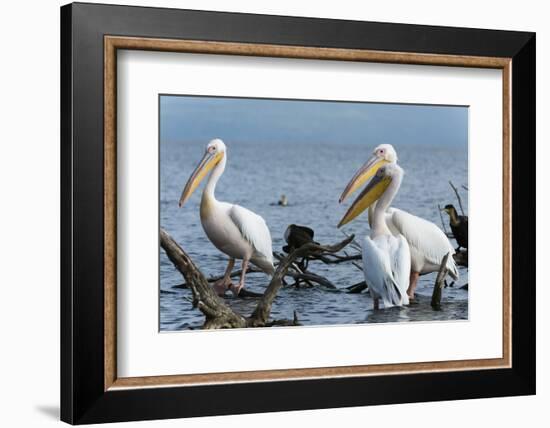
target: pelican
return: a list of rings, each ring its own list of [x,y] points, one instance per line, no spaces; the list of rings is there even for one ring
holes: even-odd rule
[[[202,194],[200,209],[200,217],[202,226],[209,240],[222,252],[229,256],[229,262],[223,278],[214,284],[214,289],[219,295],[223,295],[228,287],[236,296],[244,286],[246,271],[250,262],[269,275],[274,273],[271,235],[266,223],[262,217],[247,209],[238,205],[219,201],[215,197],[216,184],[223,173],[227,162],[227,149],[222,139],[214,139],[207,144],[204,156],[188,180],[183,190],[179,203],[180,208],[186,202],[203,179],[212,171]],[[234,286],[231,282],[230,275],[236,259],[242,260],[242,271],[238,285]]]
[[[385,308],[410,304],[407,291],[411,266],[411,256],[408,243],[402,234],[394,235],[389,229],[385,219],[385,213],[398,191],[402,181],[403,171],[397,164],[387,164],[379,168],[372,179],[346,213],[340,222],[338,228],[351,221],[363,211],[377,201],[372,217],[372,226],[370,235],[364,238],[362,248],[362,256],[365,280],[369,287],[375,310],[379,309],[379,300],[382,299]]]
[[[407,293],[410,299],[414,299],[414,294],[419,276],[439,270],[441,262],[447,253],[453,255],[455,251],[445,234],[433,223],[402,210],[388,207],[385,213],[385,220],[390,231],[395,235],[403,235],[409,244],[411,259],[411,269]],[[372,156],[355,174],[340,197],[340,202],[344,201],[347,196],[354,192],[383,166],[392,164],[396,166],[398,158],[393,146],[389,144],[381,144],[375,148]],[[458,269],[452,256],[448,258],[447,268],[451,277],[456,280],[459,276]],[[372,228],[372,218],[376,209],[376,203],[369,207],[369,222]]]

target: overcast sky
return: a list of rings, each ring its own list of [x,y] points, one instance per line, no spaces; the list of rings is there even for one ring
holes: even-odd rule
[[[162,95],[160,102],[161,138],[162,142],[181,141],[208,141],[217,137],[229,142],[312,143],[336,143],[340,141],[359,143],[367,142],[372,143],[439,145],[454,146],[467,148],[468,128],[468,107],[389,104],[259,99],[182,96]]]

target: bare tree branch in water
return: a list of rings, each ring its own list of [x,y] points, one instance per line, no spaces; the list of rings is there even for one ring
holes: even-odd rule
[[[449,183],[455,194],[457,198],[462,215],[465,215],[464,209],[463,208],[462,201],[457,188],[456,188],[452,182],[453,181],[449,181]]]
[[[327,278],[308,270],[310,261],[319,261],[328,265],[345,263],[350,262],[357,268],[363,272],[363,267],[354,261],[363,259],[361,254],[355,254],[351,255],[344,251],[344,255],[340,255],[332,253],[314,254],[302,257],[300,261],[294,261],[286,273],[284,278],[291,278],[294,282],[293,286],[298,288],[303,287],[313,287],[317,284],[328,288],[337,289],[336,285]],[[249,290],[243,289],[238,297],[260,297],[262,295]],[[276,268],[282,259],[288,257],[280,253],[273,252],[274,257],[279,261],[274,264]],[[261,270],[253,266],[248,267],[246,274],[255,273],[264,273]],[[213,283],[224,277],[222,274],[217,276],[212,276],[207,279],[208,283]],[[242,273],[242,269],[234,270],[230,275],[231,278],[240,277]],[[175,288],[189,288],[186,283],[175,286]]]
[[[453,236],[453,234],[447,231],[446,227],[442,213],[443,209],[441,207],[439,203],[437,206],[439,213],[440,218],[444,233],[448,238],[452,238]]]
[[[354,284],[348,287],[347,286],[348,293],[353,294],[357,294],[362,292],[363,290],[368,289],[368,286],[365,281],[361,281],[361,282]]]
[[[170,260],[185,278],[186,282],[192,290],[193,298],[193,306],[199,309],[206,317],[203,328],[207,329],[230,328],[240,328],[246,326],[246,319],[235,312],[220,299],[217,296],[202,273],[187,254],[175,241],[168,233],[161,229],[160,232],[160,243]]]
[[[468,267],[468,251],[463,249],[462,251],[457,251],[453,256],[455,263],[460,266]],[[450,180],[449,183],[456,196],[463,217],[465,214],[463,207],[461,198],[457,188]],[[452,232],[448,232],[445,225],[443,218],[441,206],[438,203],[438,208],[440,215],[442,225],[445,233],[448,238],[456,238]],[[469,191],[467,186],[463,185],[461,186],[464,190]]]
[[[332,289],[339,289],[331,281],[324,277],[311,272],[296,273],[289,271],[286,275],[292,277],[295,281],[295,286],[300,287],[301,282],[307,284],[307,287],[311,287],[315,285],[313,283]]]
[[[251,325],[256,327],[265,325],[268,320],[272,304],[277,294],[283,283],[282,279],[294,261],[298,258],[304,258],[313,255],[321,255],[324,253],[335,253],[341,250],[354,240],[354,236],[352,235],[339,243],[331,246],[324,246],[312,242],[304,245],[294,250],[284,259],[280,262],[275,272],[269,285],[264,293],[255,310],[250,318]]]
[[[441,304],[442,290],[445,284],[445,278],[448,272],[447,265],[448,258],[449,258],[451,254],[450,252],[445,255],[442,261],[438,272],[434,286],[433,292],[432,294],[431,305],[434,310],[441,310]]]
[[[360,244],[354,239],[353,239],[350,246],[360,252],[362,251],[362,248]],[[351,235],[349,235],[344,231],[340,229],[340,231],[344,236],[348,237]],[[353,234],[352,236],[354,236]]]
[[[354,235],[335,245],[325,246],[314,243],[308,243],[293,251],[280,261],[270,283],[263,294],[251,316],[247,318],[236,312],[227,305],[215,293],[206,278],[185,252],[165,230],[161,229],[160,234],[160,244],[171,261],[184,277],[193,294],[193,306],[199,309],[206,317],[203,328],[208,329],[253,327],[260,327],[276,325],[298,325],[298,320],[296,312],[293,320],[283,320],[269,321],[272,304],[279,290],[283,284],[283,279],[297,259],[336,253],[353,241]],[[309,272],[306,279],[320,281],[324,286],[335,286],[323,277],[316,277]],[[305,275],[305,273],[295,273],[292,275]]]
[[[350,261],[357,260],[362,260],[362,255],[358,254],[348,255],[346,252],[344,256],[333,254],[323,255],[317,256],[313,256],[308,259],[313,260],[318,260],[326,264],[338,264]]]

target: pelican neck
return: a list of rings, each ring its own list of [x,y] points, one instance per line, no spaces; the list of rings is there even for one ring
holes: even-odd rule
[[[225,152],[223,156],[219,162],[213,169],[208,179],[207,184],[203,192],[203,199],[205,198],[215,200],[215,191],[217,183],[219,179],[225,170],[227,155]]]
[[[389,229],[385,220],[385,215],[386,211],[390,205],[398,191],[401,183],[402,175],[402,171],[397,170],[389,185],[377,202],[372,213],[372,220],[369,213],[369,221],[371,221],[371,237],[374,237],[382,235],[391,235],[391,231]]]

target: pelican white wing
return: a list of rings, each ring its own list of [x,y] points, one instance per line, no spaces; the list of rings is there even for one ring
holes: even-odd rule
[[[393,262],[392,267],[392,272],[404,298],[403,304],[408,304],[409,302],[408,296],[406,292],[409,284],[409,280],[411,265],[411,258],[409,245],[405,238],[401,235],[397,236],[397,240],[392,247],[390,257]]]
[[[407,243],[403,237],[397,237],[390,235],[382,235],[373,239],[369,236],[365,237],[363,244],[363,252],[362,257],[364,269],[365,280],[373,297],[382,299],[385,307],[408,305],[409,301],[406,291],[408,286],[408,277],[410,269],[410,256]]]
[[[440,228],[433,223],[402,210],[394,208],[389,208],[386,214],[386,223],[394,235],[403,235],[407,241],[410,247],[411,259],[412,266],[414,270],[420,273],[432,272],[438,270],[441,263],[446,254],[450,252],[452,256],[455,251],[448,239]],[[450,276],[457,280],[459,275],[457,266],[454,261],[453,257],[449,257],[447,264]]]
[[[242,236],[252,247],[254,251],[251,258],[251,262],[257,265],[266,272],[270,273],[274,273],[272,247],[272,241],[270,232],[264,219],[260,216],[245,208],[238,205],[233,205],[228,213],[230,218],[240,231]]]

